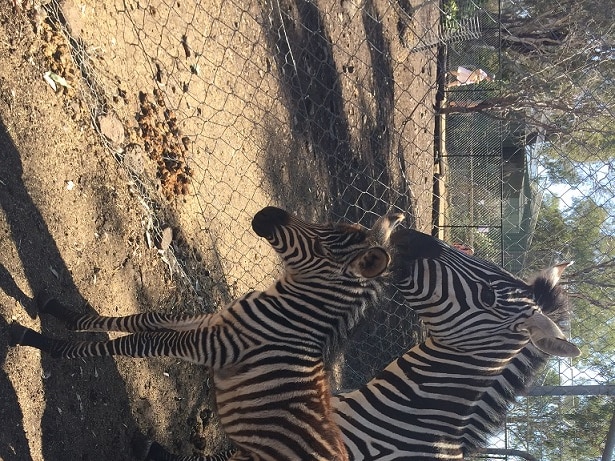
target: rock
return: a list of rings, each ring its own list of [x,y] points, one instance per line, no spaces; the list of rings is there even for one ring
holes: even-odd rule
[[[125,134],[124,131],[124,127],[122,123],[114,114],[108,114],[103,116],[98,117],[97,121],[101,132],[108,140],[112,143],[113,147],[119,147],[124,141]]]
[[[172,242],[173,236],[173,231],[171,227],[165,227],[162,231],[161,233],[160,240],[157,245],[157,248],[162,251],[166,251],[168,249]]]

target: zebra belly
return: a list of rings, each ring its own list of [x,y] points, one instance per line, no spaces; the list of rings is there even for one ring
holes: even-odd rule
[[[446,425],[446,418],[438,418],[435,408],[418,411],[409,401],[404,404],[390,402],[386,405],[376,404],[359,391],[355,391],[349,394],[351,398],[333,397],[332,403],[335,409],[335,420],[341,430],[349,455],[349,459],[355,461],[393,461],[410,460],[414,461],[463,460],[462,444],[454,440],[455,427]],[[439,420],[435,425],[429,423],[430,419]]]

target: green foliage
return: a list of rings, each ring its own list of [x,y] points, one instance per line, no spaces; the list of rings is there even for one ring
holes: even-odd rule
[[[442,4],[443,12],[442,16],[443,26],[445,30],[456,31],[459,27],[459,21],[460,17],[459,6],[455,0],[447,0]]]
[[[508,443],[510,448],[528,451],[540,460],[593,460],[600,459],[613,410],[612,405],[612,397],[604,396],[541,396],[523,398],[511,412],[508,419],[507,432]],[[536,415],[528,420],[525,414]]]
[[[615,382],[615,310],[612,305],[615,294],[615,239],[610,219],[612,210],[598,204],[592,195],[576,199],[568,209],[562,211],[559,199],[548,194],[543,199],[527,261],[528,269],[534,271],[554,263],[572,259],[576,263],[565,272],[563,282],[570,293],[573,312],[571,325],[573,340],[581,347],[583,355],[572,363],[566,360],[552,361],[538,384],[568,384],[574,371],[574,384],[602,384]],[[613,409],[612,397],[596,396],[568,396],[564,397],[527,397],[510,413],[508,434],[509,447],[528,450],[541,460],[592,460],[600,458]]]
[[[473,241],[472,246],[477,254],[484,258],[497,261],[496,255],[501,254],[501,232],[495,228],[489,228],[489,232],[481,232],[477,229],[473,230]]]
[[[575,266],[586,270],[598,263],[605,255],[598,251],[597,244],[609,236],[603,232],[609,216],[604,207],[597,204],[591,196],[575,200],[571,208],[565,214],[560,208],[560,199],[546,193],[542,203],[535,230],[527,257],[526,269],[534,271],[544,266],[545,262],[551,263],[564,260],[570,260],[575,261]]]
[[[483,33],[486,44],[501,43],[501,49],[469,45],[470,62],[498,73],[491,93],[479,90],[471,95],[472,104],[453,106],[448,113],[481,113],[498,120],[514,120],[534,133],[540,156],[539,174],[546,176],[553,194],[543,190],[544,196],[538,195],[539,209],[524,265],[528,275],[558,262],[575,261],[565,272],[562,282],[570,294],[572,308],[571,337],[584,353],[579,359],[553,361],[539,380],[544,384],[574,384],[615,384],[615,201],[615,126],[613,119],[615,100],[615,12],[611,0],[520,0],[512,2],[487,2],[488,10],[496,13],[501,5],[501,25],[492,37],[486,28]],[[613,398],[598,396],[534,397],[523,399],[509,415],[508,447],[527,451],[541,460],[595,460],[601,458],[606,433],[613,413]],[[481,234],[471,237],[480,255],[497,246],[493,236]],[[458,0],[460,18],[464,18],[465,2]],[[469,96],[451,91],[451,100]]]
[[[566,184],[572,186],[578,186],[581,182],[581,178],[578,170],[570,158],[553,155],[552,157],[548,157],[543,161],[543,165],[549,178],[550,182],[555,183]],[[552,151],[549,148],[547,152]]]
[[[481,104],[469,109],[488,113],[501,118],[522,117],[528,125],[543,133],[556,148],[575,161],[596,161],[615,157],[615,126],[612,122],[615,96],[615,30],[612,25],[615,21],[615,15],[611,0],[587,0],[583,1],[563,0],[523,0],[512,2],[501,2],[501,26],[496,37],[485,36],[486,40],[500,40],[501,48],[490,54],[481,53],[478,65],[491,69],[499,69],[497,73],[498,93],[481,100]],[[465,2],[459,1],[457,11],[464,18]],[[487,2],[492,11],[497,12],[497,6]]]
[[[458,30],[461,19],[473,16],[477,13],[478,10],[485,7],[489,0],[478,0],[470,2],[459,0],[444,0],[442,3],[442,23],[445,30],[452,31]]]
[[[530,247],[527,253],[526,266],[529,272],[535,272],[542,269],[547,265],[553,263],[557,259],[564,260],[569,254],[567,241],[569,236],[565,220],[559,209],[559,200],[551,196],[546,196],[543,200],[538,218],[534,235],[533,235]]]

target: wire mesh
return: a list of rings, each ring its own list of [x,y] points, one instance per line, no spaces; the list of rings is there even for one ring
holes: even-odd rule
[[[547,368],[541,383],[553,385],[613,384],[613,237],[612,66],[614,54],[608,30],[584,37],[585,47],[566,60],[567,43],[552,30],[541,46],[560,40],[560,46],[543,68],[521,67],[526,61],[543,55],[534,50],[541,36],[524,36],[518,22],[545,12],[526,4],[523,14],[497,2],[380,0],[327,2],[267,0],[256,2],[220,1],[117,0],[98,4],[51,1],[46,7],[51,38],[60,31],[66,36],[74,64],[52,69],[80,90],[104,142],[131,174],[139,191],[140,203],[150,211],[149,231],[158,239],[168,224],[175,230],[173,270],[200,302],[185,310],[211,310],[251,289],[265,286],[280,269],[269,248],[250,231],[250,217],[265,205],[276,204],[307,219],[347,220],[370,226],[378,215],[392,209],[407,212],[409,225],[427,233],[433,230],[445,240],[470,244],[481,257],[495,261],[515,273],[528,272],[574,256],[578,264],[566,279],[576,306],[571,332],[586,354],[579,362],[555,361]],[[613,401],[605,396],[543,396],[524,399],[510,414],[506,429],[491,441],[497,448],[531,452],[536,459],[595,459],[604,438]],[[423,336],[415,317],[391,292],[389,302],[362,324],[335,367],[339,387],[356,387]],[[575,96],[546,106],[544,85]],[[121,122],[125,134],[115,140],[104,126],[109,119]],[[545,430],[561,422],[556,444]],[[555,2],[558,18],[566,19],[563,2]],[[461,80],[462,67],[478,81]],[[531,100],[526,92],[534,88],[537,97]]]
[[[151,234],[157,239],[166,225],[175,229],[174,250],[179,262],[172,262],[192,294],[210,310],[252,289],[265,286],[280,269],[269,248],[250,231],[250,218],[263,206],[275,203],[307,219],[344,220],[370,226],[380,214],[392,209],[406,212],[411,225],[427,232],[431,231],[434,117],[438,48],[429,35],[439,27],[439,10],[433,2],[415,5],[405,2],[318,4],[311,2],[268,1],[250,5],[239,2],[148,2],[116,2],[94,8],[84,4],[73,18],[59,3],[53,2],[46,8],[55,25],[67,34],[75,60],[84,77],[84,89],[94,121],[110,149],[130,171],[152,213]],[[391,293],[390,302],[374,315],[379,320],[366,323],[346,347],[346,358],[335,366],[339,387],[355,387],[420,338],[417,320]],[[109,117],[118,119],[125,127],[125,140],[112,140],[101,123]],[[406,327],[397,331],[385,327],[405,323]],[[378,337],[366,348],[365,339]],[[192,304],[186,310],[202,308]]]
[[[612,47],[608,45],[609,27],[589,32],[575,28],[571,10],[563,11],[565,2],[539,2],[535,5],[462,1],[443,4],[449,27],[455,28],[462,17],[479,17],[481,38],[447,44],[445,63],[445,96],[441,111],[445,117],[441,155],[444,192],[440,197],[440,236],[472,246],[478,255],[497,262],[514,273],[527,274],[559,261],[577,260],[567,277],[567,287],[572,296],[575,313],[570,327],[573,338],[583,346],[584,358],[575,361],[559,360],[552,362],[531,393],[509,413],[505,429],[490,441],[503,459],[521,457],[505,450],[519,450],[534,459],[599,459],[614,409],[609,387],[613,382],[611,347],[613,333],[612,284],[595,273],[597,266],[612,280],[613,240],[612,175],[613,151],[601,142],[613,138],[613,92],[606,91],[602,82],[612,78]],[[596,2],[580,2],[573,9],[581,16],[596,7]],[[497,451],[487,452],[483,457],[493,460]]]

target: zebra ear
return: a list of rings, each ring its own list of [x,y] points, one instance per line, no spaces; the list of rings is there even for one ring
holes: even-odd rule
[[[541,351],[553,356],[562,357],[577,357],[581,355],[581,352],[577,346],[564,339],[556,338],[550,338],[546,337],[536,341],[532,340],[532,343]]]
[[[566,340],[564,335],[558,326],[548,317],[541,313],[536,313],[521,324],[521,329],[526,330],[529,332],[531,342],[540,350],[550,355],[562,357],[578,357],[581,353],[577,346]]]
[[[378,244],[386,245],[389,242],[391,234],[396,227],[404,220],[404,215],[400,213],[388,213],[378,219],[371,229],[370,233]]]
[[[546,270],[546,274],[548,279],[555,285],[558,283],[561,276],[565,269],[573,264],[573,260],[569,262],[564,262],[556,265]]]
[[[388,267],[390,260],[389,254],[382,247],[373,247],[364,251],[353,259],[349,266],[350,270],[354,275],[370,279],[381,275]]]

